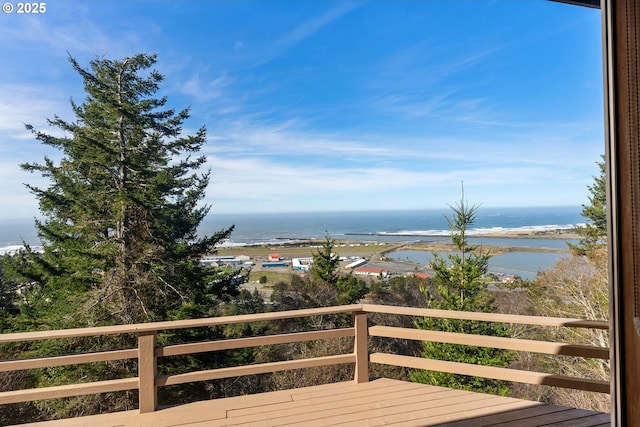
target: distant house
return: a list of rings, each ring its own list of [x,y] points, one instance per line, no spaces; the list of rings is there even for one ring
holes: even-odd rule
[[[274,268],[283,267],[287,267],[292,263],[289,261],[274,261],[272,262],[264,262],[260,265],[264,268]]]
[[[353,270],[356,275],[372,276],[375,277],[385,278],[389,276],[389,271],[378,268],[366,267],[360,267]]]
[[[270,255],[269,253],[268,260],[269,262],[273,262],[280,261],[281,258],[280,258],[279,254],[275,253],[271,253]]]
[[[200,261],[200,265],[207,266],[222,266],[227,264],[231,264],[234,259],[234,256],[214,256],[208,255],[203,257],[202,257]]]
[[[515,277],[513,276],[505,276],[501,278],[501,282],[504,283],[515,283],[516,281]]]
[[[425,273],[413,273],[412,276],[418,278],[425,280],[427,280],[431,277],[427,274]]]
[[[345,266],[345,269],[355,269],[360,266],[367,263],[367,259],[361,258],[363,259],[359,259]]]
[[[313,262],[313,258],[309,257],[307,258],[293,258],[292,261],[292,266],[293,270],[304,271],[309,271],[310,267]]]

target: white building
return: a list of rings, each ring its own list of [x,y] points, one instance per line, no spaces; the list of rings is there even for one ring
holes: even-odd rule
[[[345,269],[353,269],[358,267],[367,263],[367,260],[363,258],[364,259],[359,259],[345,266]]]
[[[362,267],[354,269],[355,274],[357,275],[361,275],[373,277],[385,278],[389,276],[389,271],[378,268]]]

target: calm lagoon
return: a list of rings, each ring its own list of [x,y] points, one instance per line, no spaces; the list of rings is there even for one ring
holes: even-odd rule
[[[517,251],[505,253],[491,257],[489,264],[489,272],[501,275],[515,275],[527,280],[531,280],[535,279],[538,273],[552,267],[554,263],[562,257],[568,256],[568,253],[547,252]],[[401,261],[409,261],[427,265],[433,260],[432,252],[427,251],[409,250],[401,250],[386,254],[389,258]],[[439,256],[446,257],[449,252],[438,252]]]

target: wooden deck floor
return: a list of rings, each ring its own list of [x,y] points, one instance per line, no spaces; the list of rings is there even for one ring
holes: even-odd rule
[[[611,426],[608,414],[532,402],[387,379],[378,379],[365,383],[346,382],[193,403],[159,410],[153,413],[142,414],[132,411],[41,423],[27,424],[33,427],[134,427],[159,427],[182,426],[192,427],[241,426],[449,426],[467,427],[498,426],[528,427],[543,426],[586,427]]]

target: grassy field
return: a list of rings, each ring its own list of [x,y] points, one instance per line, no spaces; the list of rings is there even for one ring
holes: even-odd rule
[[[310,257],[321,248],[322,242],[306,242],[302,244],[294,246],[277,245],[271,246],[249,246],[222,248],[218,248],[218,255],[222,256],[241,255],[246,255],[256,259],[266,259],[271,254],[275,253],[284,258],[291,258]],[[397,246],[397,244],[362,244],[358,242],[336,242],[334,252],[339,256],[352,256],[369,257],[377,253],[381,253],[389,250]]]
[[[279,271],[252,270],[249,276],[249,282],[256,283],[254,282],[259,282],[260,278],[264,276],[267,280],[266,285],[273,285],[281,281],[289,282],[289,279],[292,273],[294,272],[290,271],[283,272]]]
[[[349,257],[354,256],[366,258],[372,261],[389,252],[396,249],[427,251],[447,251],[454,250],[453,244],[446,241],[432,241],[434,242],[406,243],[401,244],[395,243],[363,244],[356,242],[336,242],[334,252],[339,256]],[[267,259],[270,254],[276,254],[285,259],[311,257],[320,249],[321,242],[307,242],[294,246],[277,245],[273,246],[250,246],[223,248],[218,249],[218,256],[232,256],[245,255],[249,256],[258,263]],[[491,250],[492,255],[497,255],[505,252],[516,251],[547,252],[567,252],[567,249],[509,246],[494,246],[484,245],[483,250]]]

